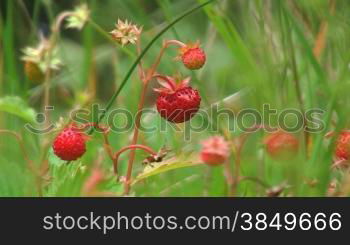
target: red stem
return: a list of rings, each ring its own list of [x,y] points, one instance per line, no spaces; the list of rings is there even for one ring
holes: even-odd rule
[[[146,82],[143,83],[140,101],[139,102],[137,114],[135,120],[135,125],[133,138],[131,144],[132,145],[136,145],[138,140],[139,130],[140,125],[141,123],[142,109],[144,105],[145,96],[148,84],[147,80]],[[130,181],[132,172],[132,168],[135,157],[135,150],[131,150],[128,163],[128,167],[126,176],[126,180],[124,186],[124,194],[128,194],[130,190]]]
[[[113,157],[114,172],[117,176],[118,172],[118,164],[119,156],[124,152],[129,149],[133,151],[136,149],[141,149],[147,152],[152,155],[156,155],[157,154],[154,150],[147,146],[138,144],[134,144],[136,145],[132,145],[126,146],[122,148],[117,152],[115,153]]]
[[[175,40],[166,40],[168,41],[164,41],[163,45],[157,58],[156,59],[155,63],[153,64],[148,72],[146,77],[144,81],[144,83],[146,83],[151,80],[154,75],[155,72],[165,51],[165,49],[169,47],[169,45],[176,45],[182,47],[186,46],[185,44],[179,41]]]
[[[144,72],[140,72],[140,78],[143,84],[140,101],[139,101],[137,114],[135,120],[135,124],[134,133],[131,145],[136,145],[138,140],[139,130],[142,113],[142,109],[144,105],[145,96],[147,89],[149,83],[153,78],[157,68],[166,49],[170,45],[177,45],[181,47],[185,47],[185,44],[179,41],[175,40],[169,40],[164,42],[159,54],[158,55],[155,62],[151,67],[147,73],[148,74],[144,74]],[[130,190],[130,182],[132,171],[133,164],[135,157],[135,149],[131,149],[128,164],[126,179],[124,186],[124,194],[127,195]],[[141,48],[140,50],[141,45],[139,41],[137,50],[140,54]],[[143,68],[139,65],[140,69]]]
[[[108,137],[109,129],[111,129],[107,126],[103,126],[100,124],[98,124],[93,122],[89,122],[89,123],[82,124],[82,127],[80,127],[73,125],[74,128],[78,130],[83,130],[87,128],[88,127],[94,127],[102,130],[103,131],[104,145],[105,150],[113,162],[114,158],[113,160],[113,154],[112,149],[109,142]]]

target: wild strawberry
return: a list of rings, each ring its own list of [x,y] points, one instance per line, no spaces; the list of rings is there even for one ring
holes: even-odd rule
[[[168,76],[157,75],[158,82],[164,87],[159,89],[155,89],[155,91],[160,92],[156,102],[157,109],[159,113],[162,117],[170,122],[175,123],[182,123],[189,120],[196,114],[199,109],[201,98],[197,90],[196,90],[187,85],[190,81],[189,77],[180,81],[179,83],[176,83],[176,79]]]
[[[56,155],[63,160],[70,161],[71,161],[75,160],[79,158],[85,153],[86,149],[86,144],[87,136],[83,133],[73,124],[65,128],[62,132],[57,135],[55,139],[53,144],[53,148],[55,155]]]
[[[196,44],[189,44],[185,46],[180,49],[180,53],[181,59],[183,63],[188,69],[195,70],[199,69],[205,64],[206,60],[206,56],[203,50],[199,47],[199,43],[194,43]]]
[[[349,160],[350,158],[350,131],[344,131],[340,133],[336,142],[335,154],[337,158],[344,160]]]
[[[282,131],[278,131],[271,134],[265,138],[264,143],[267,151],[269,155],[273,158],[277,160],[285,160],[294,156],[297,154],[299,146],[299,142],[297,138],[293,135],[289,133]]]
[[[226,161],[229,156],[230,153],[229,144],[222,136],[214,136],[202,142],[202,150],[200,154],[200,157],[203,162],[209,165],[218,165],[222,164]]]

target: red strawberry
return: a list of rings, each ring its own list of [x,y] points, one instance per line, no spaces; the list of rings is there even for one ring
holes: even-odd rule
[[[228,158],[230,153],[229,144],[222,136],[214,136],[202,142],[202,150],[200,154],[201,160],[205,163],[212,166],[217,165],[223,164],[227,159]]]
[[[266,147],[266,149],[269,155],[273,158],[277,160],[285,160],[294,156],[297,154],[299,146],[299,142],[297,138],[293,135],[289,133],[282,131],[278,131],[271,134],[265,138],[264,143]]]
[[[87,136],[83,133],[73,124],[65,128],[62,132],[57,135],[54,141],[53,146],[54,153],[62,160],[71,161],[75,160],[79,158],[85,153],[86,149],[86,144]]]
[[[203,50],[199,47],[199,43],[195,43],[197,44],[190,44],[180,49],[181,58],[184,65],[189,69],[194,70],[199,69],[205,64],[206,60],[206,56]]]
[[[350,159],[350,132],[348,131],[342,131],[338,137],[336,144],[335,154],[339,159],[348,160]]]
[[[192,118],[196,113],[199,109],[201,98],[197,90],[193,89],[188,85],[190,78],[186,78],[179,83],[176,83],[174,78],[166,76],[157,75],[158,81],[165,88],[155,89],[155,91],[160,92],[156,102],[158,112],[163,118],[173,123],[182,123]]]

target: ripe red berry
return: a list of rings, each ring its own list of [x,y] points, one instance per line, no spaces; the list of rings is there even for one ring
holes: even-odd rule
[[[350,132],[348,131],[344,131],[340,133],[336,142],[335,154],[339,159],[348,160],[350,159]]]
[[[182,123],[192,118],[198,111],[200,106],[201,98],[197,90],[193,89],[188,84],[191,78],[187,78],[176,84],[175,79],[167,76],[157,76],[160,84],[165,87],[160,89],[155,89],[159,94],[156,103],[157,109],[159,113],[162,117],[170,122],[175,123]]]
[[[79,158],[85,153],[86,149],[86,139],[87,139],[86,135],[73,125],[70,125],[57,135],[54,141],[53,146],[54,153],[62,160],[71,161],[75,160]]]
[[[206,60],[206,56],[203,50],[199,47],[199,43],[197,43],[193,45],[187,45],[180,50],[181,54],[181,59],[184,65],[189,69],[194,70],[199,69],[205,64]]]
[[[200,154],[200,157],[203,162],[211,166],[223,164],[227,159],[228,158],[230,153],[229,144],[222,136],[214,136],[202,142],[202,150]]]
[[[285,160],[295,156],[297,154],[299,147],[299,140],[293,135],[289,133],[282,131],[278,131],[271,134],[265,138],[264,143],[267,151],[269,155],[273,158],[277,160]]]

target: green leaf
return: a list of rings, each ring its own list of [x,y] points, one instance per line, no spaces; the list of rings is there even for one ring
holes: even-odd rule
[[[0,111],[6,112],[17,116],[28,122],[32,123],[35,122],[36,117],[36,113],[35,110],[27,105],[26,102],[19,97],[15,96],[5,96],[7,97],[0,98]]]
[[[48,154],[48,161],[50,166],[58,166],[58,167],[63,165],[67,162],[63,160],[62,160],[54,154],[52,147],[50,147]]]
[[[204,164],[194,157],[188,157],[181,156],[183,157],[178,157],[176,158],[174,157],[162,162],[156,163],[148,164],[144,169],[134,180],[132,184],[133,185],[141,180],[145,179],[152,176],[172,170],[173,170],[186,167],[190,167],[202,165]]]
[[[87,175],[86,166],[80,161],[70,164],[66,164],[66,162],[56,157],[51,149],[48,157],[50,168],[49,167],[50,178],[50,182],[47,187],[45,191],[45,196],[79,196],[81,192],[81,189],[83,185]]]

